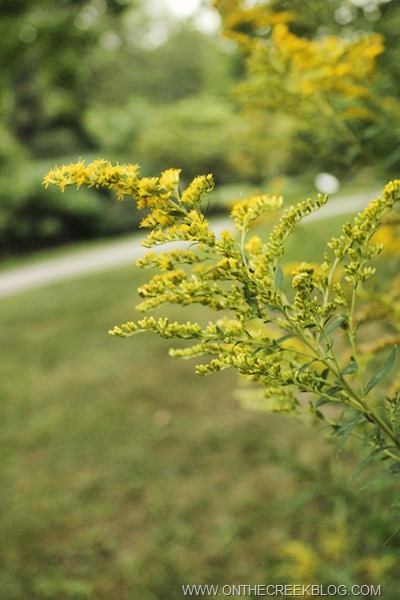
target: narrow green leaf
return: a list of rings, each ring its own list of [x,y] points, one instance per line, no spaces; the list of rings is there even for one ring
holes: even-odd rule
[[[183,210],[175,209],[171,209],[173,210],[169,211],[169,215],[176,217],[181,217],[185,215],[186,214]]]
[[[353,359],[341,372],[342,375],[352,374],[358,371],[358,366],[357,362]]]
[[[292,333],[289,333],[275,340],[276,343],[279,344],[283,343],[285,341],[294,337],[296,337],[296,334]]]
[[[330,397],[331,396],[335,394],[339,391],[343,389],[343,387],[339,385],[332,387],[327,391],[327,393]]]
[[[315,407],[316,409],[330,402],[328,399],[323,396],[321,396],[317,401],[315,405]]]
[[[334,337],[332,337],[328,342],[326,345],[325,349],[325,353],[328,354],[331,350],[334,344]]]
[[[325,329],[325,333],[328,335],[341,326],[348,320],[347,316],[343,315],[333,322]]]
[[[322,372],[321,374],[321,378],[325,380],[325,382],[330,372],[330,369],[329,368],[325,368]]]
[[[270,310],[271,312],[275,312],[279,311],[279,307],[273,304],[264,303],[263,306],[266,310]],[[267,320],[263,322],[271,322]]]
[[[383,448],[376,448],[360,462],[350,477],[349,476],[348,483],[350,484],[354,482],[355,480],[362,472],[369,463],[374,458],[385,449]]]
[[[367,489],[377,482],[382,480],[383,478],[388,476],[391,472],[387,469],[383,470],[385,471],[379,473],[373,477],[365,483],[359,488],[358,487],[359,491],[363,491]]]
[[[299,368],[298,373],[301,373],[305,371],[309,366],[315,362],[315,359],[312,360],[305,363]]]
[[[325,396],[334,396],[335,393],[343,389],[342,386],[335,386],[328,389],[325,395],[321,395],[317,401],[315,405],[316,408],[328,403],[332,401],[331,400]]]
[[[389,475],[393,474],[397,474],[400,470],[400,463],[396,463],[391,465],[388,469],[386,469],[382,472],[379,473],[373,477],[359,488],[358,487],[359,491],[363,491],[372,485],[376,482]],[[400,508],[400,498],[398,498],[392,506]]]
[[[325,417],[319,410],[315,410],[315,412],[314,413],[317,418],[321,420],[325,421]]]
[[[397,346],[394,346],[388,358],[385,363],[375,374],[369,381],[366,386],[364,392],[366,394],[368,394],[370,390],[378,384],[381,380],[390,370],[393,366],[396,360],[397,354]]]
[[[243,292],[245,300],[252,311],[252,314],[257,317],[260,318],[262,317],[259,306],[257,298],[257,296],[254,292],[250,290],[246,283],[243,287]]]
[[[343,448],[345,443],[350,435],[357,425],[365,421],[364,415],[358,415],[355,418],[343,425],[338,429],[334,433],[334,435],[342,437],[338,445],[338,453],[340,453]]]

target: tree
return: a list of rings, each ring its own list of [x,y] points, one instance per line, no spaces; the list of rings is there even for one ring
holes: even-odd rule
[[[78,206],[71,200],[66,204],[51,202],[40,187],[41,174],[49,167],[48,159],[67,155],[71,153],[94,151],[95,143],[85,125],[84,115],[94,96],[90,83],[91,66],[94,52],[104,52],[103,36],[118,25],[120,19],[128,7],[134,5],[134,0],[63,0],[43,3],[37,0],[2,1],[0,8],[0,34],[2,41],[2,50],[0,58],[0,109],[2,120],[1,130],[0,169],[3,184],[0,193],[0,211],[1,253],[17,251],[108,232],[98,214],[113,215],[108,231],[114,231],[118,221],[117,212],[106,196],[88,192]]]
[[[11,133],[37,158],[74,151],[77,147],[90,149],[94,146],[81,123],[90,95],[87,85],[90,72],[90,64],[88,60],[91,50],[99,45],[102,35],[129,3],[115,0],[107,3],[94,0],[65,0],[55,3],[45,3],[34,0],[21,0],[14,3],[2,3],[0,11],[0,34],[2,38],[2,55],[0,61],[0,69],[2,80],[2,106],[7,115],[7,121]]]

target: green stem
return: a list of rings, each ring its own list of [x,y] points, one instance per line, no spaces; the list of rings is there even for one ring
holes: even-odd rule
[[[350,400],[348,404],[359,411],[369,415],[374,421],[385,433],[392,441],[396,447],[400,449],[400,441],[393,430],[390,427],[380,416],[351,385],[343,376],[341,372],[340,366],[335,356],[332,351],[329,359],[322,353],[319,346],[316,347],[304,334],[303,330],[297,326],[296,331],[297,335],[301,338],[314,353],[315,356],[332,372],[348,395]],[[324,331],[325,338],[327,336]]]

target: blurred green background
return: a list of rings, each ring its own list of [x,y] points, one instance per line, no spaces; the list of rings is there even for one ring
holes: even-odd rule
[[[381,481],[362,489],[363,479],[349,487],[347,482],[357,463],[357,448],[351,445],[337,458],[334,443],[308,424],[290,418],[244,411],[235,399],[236,378],[227,372],[201,380],[193,374],[193,364],[169,358],[165,341],[147,337],[122,342],[105,334],[114,324],[133,319],[136,288],[144,278],[134,265],[0,299],[0,501],[0,600],[168,600],[182,597],[182,583],[248,584],[281,582],[333,584],[380,583],[384,600],[395,598],[400,584],[398,514],[392,507],[397,493],[393,482]],[[364,162],[353,163],[351,156],[311,150],[286,121],[267,114],[244,114],[231,88],[244,77],[244,59],[220,33],[199,28],[204,19],[177,20],[162,3],[139,0],[2,0],[0,4],[0,134],[0,252],[5,263],[27,264],[37,252],[87,240],[133,231],[139,220],[131,202],[119,203],[103,191],[43,189],[43,173],[56,164],[101,157],[115,161],[140,163],[143,175],[156,175],[165,167],[182,167],[184,182],[201,173],[213,172],[218,186],[211,210],[222,211],[236,198],[254,189],[286,193],[290,201],[314,193],[314,174],[325,170],[337,176],[345,192],[372,189],[398,173],[400,158],[396,126],[361,132],[365,139],[380,139],[369,146]],[[335,0],[330,5],[334,19],[313,23],[313,31],[377,31],[385,34],[387,48],[380,60],[382,90],[399,100],[398,36],[400,8],[396,1],[367,3]],[[297,258],[299,245],[307,246],[305,259],[317,258],[325,239],[339,228],[338,218],[301,228],[288,255]],[[317,20],[319,1],[306,3],[304,18]],[[188,315],[171,311],[171,316],[187,319]]]
[[[184,7],[182,0],[160,2],[139,0],[59,0],[55,2],[31,0],[2,0],[0,7],[0,183],[0,257],[80,240],[128,231],[139,221],[130,203],[116,203],[105,191],[81,190],[79,195],[68,189],[62,197],[56,189],[43,189],[42,177],[49,168],[83,158],[88,160],[103,157],[113,161],[139,163],[144,175],[155,175],[168,167],[182,167],[184,182],[197,175],[212,172],[219,187],[234,186],[231,195],[245,182],[266,190],[285,191],[285,183],[300,176],[312,194],[314,176],[320,171],[329,171],[345,184],[358,177],[367,184],[396,174],[400,163],[398,120],[354,123],[354,131],[363,149],[361,159],[355,160],[355,149],[336,136],[328,119],[316,138],[310,123],[300,124],[285,116],[269,112],[243,110],[241,98],[231,90],[245,78],[245,61],[232,41],[225,39],[217,28],[218,14],[206,6],[197,17],[177,20],[167,6]],[[298,34],[313,38],[330,33],[351,37],[355,31],[383,33],[386,49],[379,59],[379,77],[372,87],[376,96],[399,100],[400,86],[397,34],[400,21],[398,2],[334,0],[290,3],[274,0],[275,9],[293,8],[298,12]],[[212,14],[214,27],[206,27]]]

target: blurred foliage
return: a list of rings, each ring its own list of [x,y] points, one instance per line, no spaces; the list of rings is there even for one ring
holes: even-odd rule
[[[292,127],[287,129],[286,142],[292,149],[290,162],[300,173],[307,162],[308,168],[334,171],[339,176],[366,165],[373,165],[384,170],[386,176],[395,175],[400,163],[400,155],[398,150],[400,105],[399,98],[399,68],[396,53],[398,27],[400,23],[400,5],[394,1],[361,3],[350,0],[313,0],[309,2],[277,0],[263,1],[251,4],[242,0],[215,0],[214,4],[221,14],[225,34],[236,42],[246,58],[246,78],[237,88],[237,95],[244,107],[251,112],[264,111],[272,119],[283,115],[292,122]]]
[[[1,90],[0,95],[1,136],[0,161],[0,252],[5,253],[31,249],[78,238],[102,234],[121,229],[127,219],[132,227],[132,220],[126,218],[126,211],[116,211],[108,199],[92,192],[85,194],[78,204],[72,197],[60,201],[43,193],[40,183],[43,172],[56,157],[95,150],[95,145],[84,125],[83,117],[91,100],[89,81],[91,70],[91,53],[102,49],[101,40],[112,24],[117,23],[131,2],[94,0],[90,1],[62,0],[56,3],[27,0],[15,2],[2,2],[0,9],[0,33],[2,40],[0,67]]]
[[[121,203],[115,205],[107,194],[87,189],[77,203],[73,195],[64,202],[45,193],[40,184],[43,174],[52,166],[82,157],[91,160],[103,155],[114,161],[141,163],[145,174],[178,164],[186,181],[199,174],[213,172],[219,185],[245,182],[256,185],[280,176],[323,170],[344,178],[352,177],[358,168],[370,165],[385,179],[393,175],[400,164],[398,102],[400,91],[396,38],[400,22],[400,7],[392,0],[356,6],[349,0],[313,0],[309,2],[277,0],[258,3],[250,10],[239,0],[217,0],[225,31],[253,42],[270,43],[271,26],[258,27],[259,20],[273,13],[287,22],[288,32],[304,44],[315,43],[332,34],[348,40],[366,33],[382,34],[385,50],[377,59],[378,68],[374,77],[361,82],[374,97],[362,100],[377,118],[353,119],[344,124],[338,116],[343,107],[324,103],[324,112],[315,107],[316,93],[306,105],[295,101],[289,111],[278,94],[287,84],[286,73],[271,73],[248,46],[245,52],[221,36],[201,34],[190,21],[177,22],[165,14],[152,14],[150,4],[140,0],[60,0],[56,3],[34,0],[2,1],[0,8],[0,33],[2,41],[0,69],[0,254],[14,253],[89,237],[108,235],[130,229],[139,221],[134,209]],[[242,93],[234,95],[231,90],[240,81]],[[262,70],[255,78],[253,68]],[[271,110],[273,100],[278,106]]]
[[[181,26],[169,19],[156,22],[146,11],[146,5],[138,0],[87,0],[51,3],[28,0],[23,2],[1,3],[0,33],[3,45],[0,60],[0,181],[0,253],[18,252],[94,236],[102,236],[131,229],[139,221],[132,206],[115,205],[106,193],[88,190],[77,201],[71,193],[61,200],[45,193],[41,185],[42,176],[54,162],[67,162],[78,155],[90,159],[108,151],[117,160],[135,160],[137,155],[146,154],[143,164],[150,169],[164,160],[173,161],[173,155],[189,154],[185,164],[193,171],[208,169],[216,162],[225,165],[223,156],[227,145],[222,129],[231,126],[224,114],[233,114],[228,94],[232,81],[231,72],[235,69],[233,55],[225,52],[213,41],[190,26]],[[182,126],[192,131],[191,142],[183,144]],[[158,42],[157,23],[165,28],[163,43]],[[154,123],[159,125],[161,145],[157,147]],[[188,102],[182,113],[176,102]],[[199,100],[206,92],[209,98],[205,105]]]

